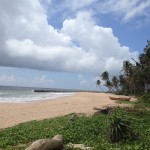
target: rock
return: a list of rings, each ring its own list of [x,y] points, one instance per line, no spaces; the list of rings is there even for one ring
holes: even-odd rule
[[[77,148],[81,150],[93,150],[95,148],[91,147],[85,147],[84,144],[74,144],[71,143],[67,144],[67,147],[71,149],[75,148],[76,149]]]
[[[82,144],[73,144],[73,148],[78,148],[82,150],[85,150],[85,146]]]
[[[33,144],[26,149],[27,150],[63,150],[63,142],[64,140],[62,135],[57,135],[55,136],[51,139],[40,139],[32,143]]]
[[[64,139],[62,135],[56,135],[51,139],[54,139],[55,140],[63,143],[64,141]]]

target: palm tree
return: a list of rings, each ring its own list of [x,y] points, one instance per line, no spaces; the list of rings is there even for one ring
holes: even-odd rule
[[[113,76],[112,79],[112,84],[114,88],[118,91],[119,89],[119,79],[115,76]]]
[[[105,83],[105,86],[108,88],[109,92],[115,92],[113,89],[113,85],[111,81],[109,80],[108,79]]]
[[[101,79],[105,81],[105,85],[108,89],[110,92],[112,89],[112,85],[109,79],[109,73],[106,71],[104,71],[101,75],[100,77],[103,78]]]
[[[98,80],[97,79],[96,84],[103,92],[104,90],[101,86],[101,82],[102,81]]]
[[[137,61],[132,58],[135,62],[135,64],[133,64],[128,61],[124,61],[123,63],[123,67],[121,71],[123,71],[123,75],[121,75],[120,74],[119,79],[115,76],[114,75],[111,81],[109,79],[109,73],[106,71],[101,74],[101,79],[105,81],[105,86],[108,87],[109,91],[113,89],[112,88],[113,86],[116,90],[120,89],[121,91],[122,92],[128,94],[139,94],[143,92],[144,92],[145,83],[146,84],[150,84],[150,41],[147,41],[148,44],[145,46],[144,51],[143,53],[139,55],[139,61]],[[98,82],[99,84],[99,81]]]
[[[124,61],[123,64],[123,70],[121,71],[124,71],[125,76],[130,76],[132,73],[132,64],[128,61]]]
[[[105,71],[101,74],[102,80],[106,81],[109,80],[109,73],[106,71]]]
[[[150,41],[148,39],[147,42],[149,44],[146,45],[144,49],[144,54],[145,52],[146,56],[150,58]],[[150,61],[150,60],[149,59],[149,61]]]
[[[142,74],[142,77],[144,84],[150,84],[150,41],[147,41],[148,44],[146,45],[144,49],[144,53],[140,54],[139,58],[141,66],[140,70]]]
[[[125,75],[119,75],[119,82],[120,92],[123,94],[125,90],[126,86],[126,80],[124,76]]]
[[[98,81],[97,79],[96,84],[98,87],[101,83],[101,81],[99,80]]]

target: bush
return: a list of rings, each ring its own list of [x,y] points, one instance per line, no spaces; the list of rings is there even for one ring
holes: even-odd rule
[[[136,104],[142,107],[150,107],[150,93],[145,93],[147,94],[143,94],[138,100]]]
[[[112,143],[113,142],[119,142],[125,140],[130,140],[128,139],[133,140],[135,137],[135,133],[134,133],[132,128],[131,126],[131,122],[128,120],[124,118],[124,119],[118,116],[113,116],[110,121],[109,130],[109,137]]]
[[[148,93],[143,95],[139,98],[139,102],[143,103],[150,104],[150,93]]]

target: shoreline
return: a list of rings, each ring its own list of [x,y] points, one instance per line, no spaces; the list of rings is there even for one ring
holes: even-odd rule
[[[1,117],[0,124],[0,129],[5,129],[3,128],[11,127],[20,123],[21,123],[34,120],[39,120],[57,117],[65,115],[72,113],[83,113],[86,115],[92,115],[92,114],[97,111],[92,108],[96,107],[101,108],[105,106],[117,106],[120,104],[115,103],[115,101],[110,100],[109,97],[110,96],[114,94],[104,93],[83,92],[76,92],[76,93],[70,96],[62,97],[54,99],[46,100],[41,100],[24,103],[0,103],[0,119]]]
[[[28,92],[26,97],[25,95],[21,96],[19,95],[18,97],[17,95],[14,97],[8,97],[10,98],[6,97],[0,97],[0,103],[17,103],[15,104],[20,103],[30,103],[39,101],[50,100],[58,99],[58,98],[71,96],[75,94],[77,92],[57,92],[59,93],[55,92],[32,92],[37,94],[30,95]]]

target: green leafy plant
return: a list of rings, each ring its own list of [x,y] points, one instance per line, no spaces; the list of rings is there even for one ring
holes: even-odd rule
[[[144,113],[143,113],[142,117],[133,112],[127,113],[123,108],[117,108],[116,111],[109,115],[105,115],[101,114],[92,116],[80,116],[70,121],[70,117],[75,114],[73,114],[56,118],[37,121],[32,121],[20,124],[16,126],[9,128],[0,130],[0,150],[23,150],[29,146],[33,142],[39,139],[47,138],[51,138],[57,134],[62,134],[64,137],[64,143],[65,147],[68,143],[77,144],[83,144],[87,147],[94,147],[94,150],[130,150],[128,149],[135,150],[149,150],[150,146],[150,111],[148,110]],[[113,116],[117,116],[126,121],[129,120],[129,125],[133,130],[127,134],[126,141],[121,141],[117,143],[113,143],[108,141],[108,127],[110,127],[110,123]],[[137,140],[131,140],[130,136],[133,137],[137,137],[133,132],[140,133]],[[72,148],[69,150],[74,150]]]
[[[128,120],[124,119],[121,119],[123,118],[117,116],[113,116],[110,121],[110,126],[109,135],[111,142],[118,142],[124,140],[126,140],[129,136],[130,138],[131,133],[133,133],[132,131],[131,124]]]
[[[150,93],[148,93],[143,95],[139,98],[139,102],[150,104]]]

